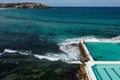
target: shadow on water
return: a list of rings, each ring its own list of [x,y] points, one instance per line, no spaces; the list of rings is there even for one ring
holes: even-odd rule
[[[6,49],[21,50],[30,50],[34,53],[40,53],[38,54],[42,53],[40,54],[53,51],[56,52],[60,52],[59,48],[57,44],[57,43],[47,40],[47,36],[46,38],[44,37],[40,37],[39,34],[29,33],[10,33],[8,34],[0,35],[0,52],[3,52],[5,48]]]

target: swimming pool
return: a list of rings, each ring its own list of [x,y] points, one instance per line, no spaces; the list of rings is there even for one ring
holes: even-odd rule
[[[96,65],[92,66],[93,71],[97,79],[98,80],[120,80],[120,64],[94,64]]]
[[[91,55],[95,61],[120,61],[120,43],[116,43],[106,42],[86,42],[85,44],[88,49],[89,50]]]

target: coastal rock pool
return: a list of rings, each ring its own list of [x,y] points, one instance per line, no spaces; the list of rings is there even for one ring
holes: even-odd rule
[[[97,79],[98,80],[120,80],[120,64],[97,64],[93,66],[92,67],[93,71]]]
[[[88,49],[89,50],[91,55],[95,61],[119,61],[120,59],[120,43],[116,42],[118,43],[110,42],[87,42],[85,43]]]

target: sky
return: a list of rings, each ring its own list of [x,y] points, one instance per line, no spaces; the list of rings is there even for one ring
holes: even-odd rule
[[[36,2],[41,3],[52,6],[120,6],[120,0],[0,0],[0,3],[5,3],[18,2]]]

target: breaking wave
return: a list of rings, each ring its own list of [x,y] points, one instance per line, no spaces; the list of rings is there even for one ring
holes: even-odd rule
[[[93,36],[86,36],[88,37],[75,38],[65,40],[65,43],[72,43],[70,44],[74,43],[78,43],[77,44],[81,41],[79,40],[83,40],[87,42],[120,42],[120,36],[115,37],[111,38],[100,38]]]
[[[113,37],[112,40],[114,40],[117,41],[115,40],[120,41],[120,36],[116,36],[118,37]]]
[[[80,53],[78,47],[79,49],[78,45],[80,41],[81,40],[85,40],[87,42],[120,42],[120,36],[114,37],[110,39],[106,38],[97,38],[93,36],[88,36],[88,37],[74,38],[65,40],[64,42],[60,43],[58,43],[58,45],[61,51],[63,51],[63,53],[56,53],[58,54],[52,53],[47,53],[43,56],[44,55],[35,55],[36,58],[43,59],[47,59],[53,61],[61,60],[68,63],[76,63],[76,64],[80,63],[80,56],[79,58]]]
[[[41,59],[46,59],[52,61],[56,61],[60,60],[64,62],[76,64],[82,63],[80,62],[80,58],[79,56],[80,54],[78,45],[80,41],[81,40],[85,40],[87,42],[120,42],[120,36],[114,37],[110,39],[106,38],[97,38],[93,36],[88,36],[90,37],[86,37],[76,38],[68,39],[60,43],[58,43],[59,49],[63,52],[61,53],[48,53],[50,52],[43,54],[45,55],[34,54],[30,54],[30,52],[28,51],[22,52],[17,50],[5,49],[3,53],[0,53],[0,55],[2,55],[6,53],[18,53],[24,55],[32,55],[36,58]]]
[[[9,53],[18,53],[24,55],[28,55],[32,52],[28,51],[24,51],[24,52],[16,50],[7,49],[6,48],[2,54]]]
[[[58,54],[54,53],[47,53],[44,55],[33,55],[37,58],[42,59],[47,59],[53,61],[62,60],[64,62],[78,64],[80,63],[79,54],[80,56],[79,50],[77,44],[70,44],[60,43],[58,44],[61,51],[63,51],[63,53],[56,53]]]

